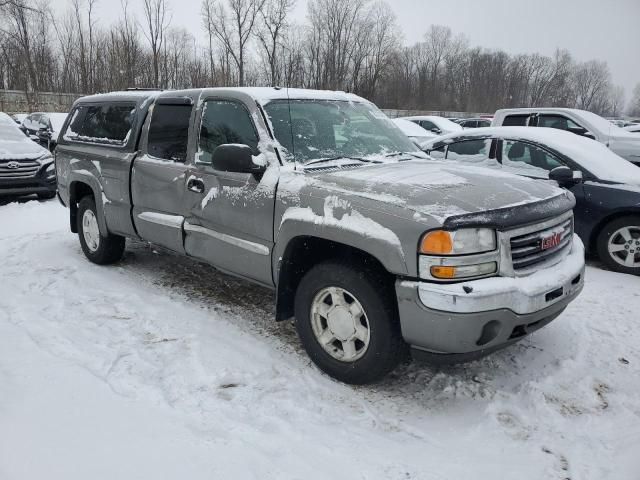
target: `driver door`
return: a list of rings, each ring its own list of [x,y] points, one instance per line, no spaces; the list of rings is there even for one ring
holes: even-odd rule
[[[222,270],[271,286],[273,286],[271,256],[273,244],[273,225],[275,196],[278,162],[269,162],[273,152],[258,150],[259,136],[247,106],[239,100],[216,98],[209,98],[204,101],[199,118],[196,122],[198,145],[195,161],[187,173],[187,189],[185,193],[185,249],[187,254],[204,260]],[[242,144],[250,146],[254,155],[271,164],[269,170],[263,175],[216,170],[212,164],[212,155],[216,147],[226,144]]]

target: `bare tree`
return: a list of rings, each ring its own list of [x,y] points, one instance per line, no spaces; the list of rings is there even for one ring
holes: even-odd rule
[[[274,86],[280,83],[280,73],[278,53],[282,50],[282,46],[281,42],[287,27],[287,16],[290,11],[295,5],[295,0],[267,0],[260,12],[262,19],[262,25],[256,30],[256,36],[266,56],[269,72],[269,83]]]
[[[202,0],[201,9],[201,17],[203,25],[204,26],[208,36],[208,58],[210,77],[210,81],[213,86],[216,82],[215,73],[214,46],[214,41],[215,35],[213,27],[215,16],[214,8],[215,6],[215,0]]]
[[[254,30],[258,16],[266,1],[267,0],[226,0],[227,8],[223,3],[216,1],[214,9],[216,20],[211,25],[212,30],[234,62],[238,71],[238,85],[245,86],[245,76],[246,60],[248,43]]]
[[[593,60],[578,65],[575,70],[573,76],[573,80],[575,96],[575,104],[576,108],[594,111],[601,114],[606,108],[606,104],[610,86],[610,75],[607,63]]]
[[[608,113],[611,115],[616,117],[622,115],[625,105],[625,91],[623,87],[619,86],[615,86],[611,88],[609,95],[609,102]]]
[[[638,83],[633,90],[630,102],[627,111],[628,115],[635,117],[640,117],[640,83]]]
[[[168,10],[166,0],[144,0],[144,13],[146,24],[146,30],[143,30],[145,37],[149,43],[152,53],[153,77],[153,87],[160,88],[160,56],[165,36],[165,32],[171,22],[171,17]]]

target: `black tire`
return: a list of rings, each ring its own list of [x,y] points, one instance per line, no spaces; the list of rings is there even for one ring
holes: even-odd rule
[[[98,244],[96,249],[92,250],[86,243],[83,225],[83,218],[86,211],[90,210],[97,219],[97,211],[93,197],[89,196],[85,196],[79,201],[77,216],[77,229],[81,247],[86,257],[92,262],[101,265],[113,264],[122,258],[125,247],[125,238],[121,236],[111,234],[108,232],[104,232],[100,229]]]
[[[41,200],[48,200],[52,199],[56,196],[56,192],[55,191],[53,192],[41,193],[37,194],[38,199]]]
[[[637,260],[640,260],[640,216],[626,216],[614,220],[605,225],[600,232],[597,239],[597,249],[600,260],[609,268],[615,271],[629,274],[640,275],[640,265],[633,267],[624,265],[616,261],[616,257],[620,260],[624,260],[625,256],[633,254]],[[613,240],[622,245],[625,245],[625,250],[629,253],[623,254],[621,251],[618,255],[609,252],[609,241],[613,235],[617,236]],[[625,227],[632,227],[635,233],[632,237],[630,244],[626,245],[624,239],[615,233]]]
[[[337,380],[351,384],[366,384],[378,381],[391,371],[407,356],[408,348],[401,335],[394,287],[392,283],[376,272],[335,261],[328,261],[312,267],[302,279],[297,289],[295,299],[295,309],[296,327],[301,341],[310,358],[323,371]],[[327,287],[337,287],[345,290],[360,303],[364,310],[369,331],[369,342],[363,355],[355,361],[347,362],[333,358],[322,346],[313,331],[311,308],[316,296]]]

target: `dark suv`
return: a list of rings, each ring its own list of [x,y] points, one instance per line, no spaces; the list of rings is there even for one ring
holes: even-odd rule
[[[0,113],[0,196],[17,196],[37,194],[39,198],[53,198],[56,193],[56,174],[52,156],[49,151],[28,139],[20,130],[13,119],[4,113]]]

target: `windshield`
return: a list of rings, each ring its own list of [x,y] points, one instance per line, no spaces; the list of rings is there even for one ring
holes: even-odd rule
[[[580,114],[594,127],[599,130],[603,133],[610,135],[626,135],[628,132],[620,128],[616,125],[598,115],[588,111],[581,111]]]
[[[354,102],[325,100],[277,100],[266,105],[265,109],[271,120],[276,139],[287,151],[288,160],[304,163],[320,159],[378,157],[399,152],[408,152],[412,154],[421,154],[420,150],[380,111],[370,104]]]

